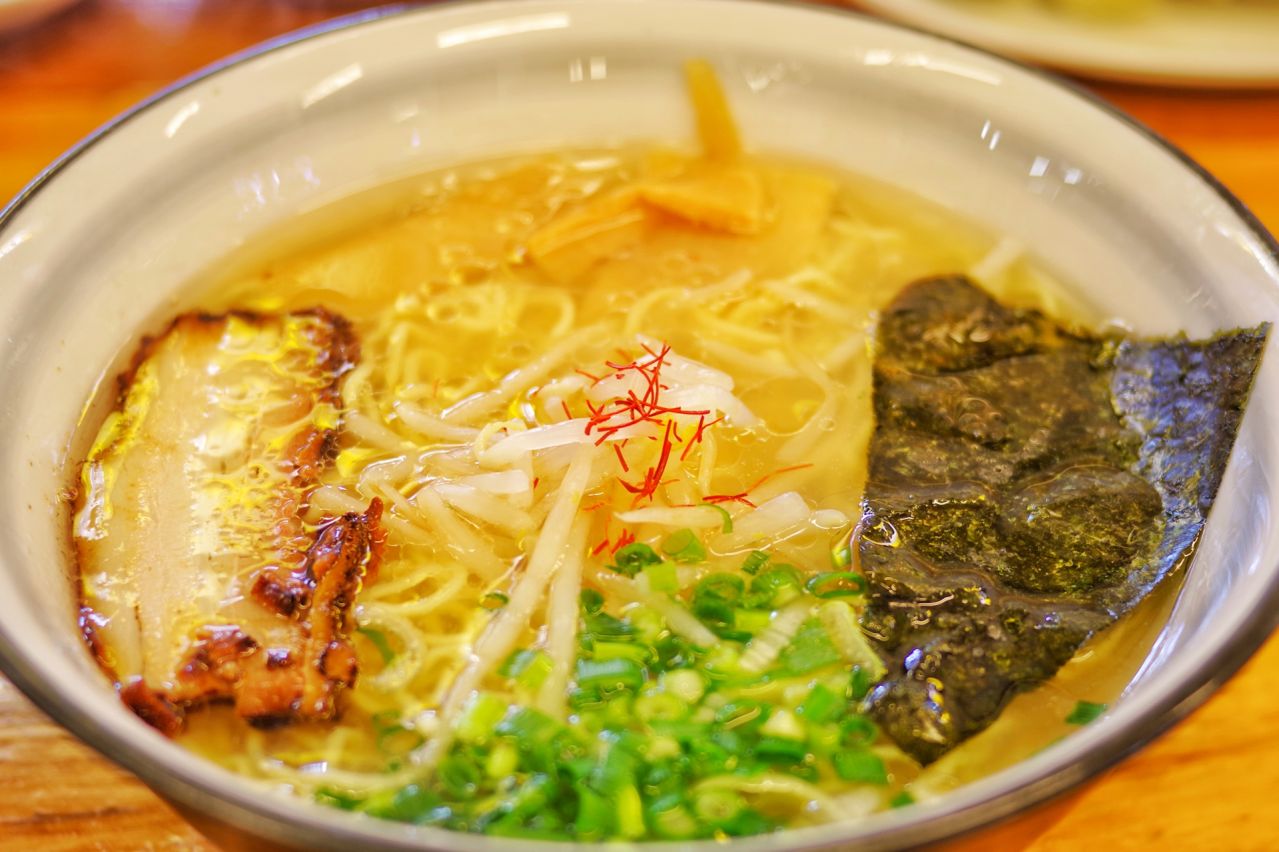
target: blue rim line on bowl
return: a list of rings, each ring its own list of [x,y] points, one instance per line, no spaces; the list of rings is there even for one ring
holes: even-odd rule
[[[1045,769],[1028,784],[991,799],[963,806],[948,805],[949,796],[920,807],[927,812],[919,821],[892,821],[879,830],[856,838],[861,849],[900,849],[956,837],[991,825],[1060,796],[1137,751],[1195,710],[1242,666],[1279,624],[1279,571],[1259,599],[1255,600],[1231,640],[1203,663],[1149,712],[1111,730],[1108,741],[1096,743],[1072,761]],[[139,776],[162,795],[234,827],[281,843],[306,844],[307,848],[345,848],[377,838],[389,848],[498,848],[488,837],[462,837],[442,829],[418,829],[358,823],[338,813],[307,826],[282,826],[273,804],[293,804],[256,795],[251,789],[223,799],[202,785],[153,764],[128,749],[119,749],[112,736],[92,717],[62,703],[16,648],[4,625],[0,623],[0,668],[38,707],[100,753]],[[427,6],[401,5],[382,7],[335,18],[271,39],[225,58],[175,82],[100,127],[46,168],[0,211],[0,232],[44,185],[111,132],[195,84],[270,53],[332,33],[403,15],[426,14],[443,7],[485,5],[469,0],[448,0]],[[1279,263],[1279,243],[1240,200],[1188,155],[1148,127],[1075,82],[1048,71],[1009,60],[963,42],[897,23],[885,24],[940,43],[953,44],[1060,88],[1132,129],[1179,161],[1221,198]],[[735,848],[819,848],[841,841],[827,829],[789,830],[781,835],[735,839]],[[753,3],[810,13],[878,20],[852,9],[784,0],[748,0]],[[544,848],[599,849],[599,844],[538,844]],[[708,841],[696,845],[709,849],[719,844]]]

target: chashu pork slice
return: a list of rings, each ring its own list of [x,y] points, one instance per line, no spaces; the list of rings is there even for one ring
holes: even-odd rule
[[[145,340],[121,382],[120,402],[104,423],[81,470],[72,529],[82,583],[81,625],[86,639],[132,709],[166,734],[177,733],[187,709],[213,702],[233,702],[240,715],[257,726],[333,718],[337,693],[355,680],[355,656],[348,640],[350,607],[365,575],[375,570],[381,548],[380,503],[314,529],[299,514],[329,459],[340,421],[339,383],[358,358],[358,345],[347,321],[323,309],[285,314],[184,314],[159,336]]]

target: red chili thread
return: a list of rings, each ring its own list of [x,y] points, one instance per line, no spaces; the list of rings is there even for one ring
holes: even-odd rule
[[[747,491],[753,491],[769,480],[775,477],[785,473],[806,468],[813,467],[814,463],[804,463],[778,469],[762,477],[751,486]]]
[[[767,481],[781,474],[814,466],[811,462],[778,469],[762,477],[758,480],[745,491],[734,494],[708,495],[703,498],[703,502],[715,505],[728,502],[740,502],[755,509],[756,504],[748,499],[749,494],[757,489]]]
[[[619,478],[619,484],[634,496],[635,504],[654,497],[657,490],[673,481],[663,479],[676,443],[683,445],[679,456],[680,462],[687,459],[694,445],[702,442],[706,430],[722,421],[723,417],[708,420],[711,410],[688,409],[662,404],[662,392],[669,389],[661,375],[671,351],[669,344],[663,344],[658,350],[644,343],[642,348],[647,357],[626,361],[605,360],[605,365],[619,382],[632,374],[639,377],[640,391],[628,387],[624,395],[598,405],[585,401],[589,414],[585,428],[585,434],[595,436],[595,447],[618,437],[618,433],[642,423],[665,424],[660,438],[650,434],[649,440],[660,441],[662,445],[656,465],[647,470],[639,482],[629,482]],[[697,425],[686,441],[679,429],[678,416],[697,418]],[[628,473],[630,469],[622,449],[629,438],[624,438],[620,446],[614,445],[614,451],[623,472]],[[604,379],[579,368],[578,373],[598,383]],[[724,495],[724,499],[742,499],[749,504],[745,492],[741,495]],[[622,359],[629,356],[620,350]]]
[[[621,485],[628,491],[636,495],[634,502],[637,506],[645,498],[652,500],[658,488],[664,484],[663,477],[672,449],[671,436],[673,421],[667,419],[666,427],[662,441],[662,448],[656,465],[647,470],[642,481],[638,484],[632,484],[619,479]]]
[[[621,447],[619,444],[613,444],[612,447],[618,460],[619,464],[624,472],[629,472],[629,467],[627,463]]]
[[[756,508],[756,504],[751,501],[748,497],[749,492],[741,492],[736,494],[708,495],[703,498],[703,502],[715,505],[731,502],[739,502],[752,508]]]
[[[701,443],[703,440],[706,429],[723,421],[724,417],[720,416],[709,422],[705,421],[705,415],[700,415],[698,425],[691,438],[685,445],[680,457],[680,461],[685,461],[690,453],[693,447]]]
[[[617,541],[613,546],[610,553],[615,554],[622,548],[630,544],[635,542],[636,538],[634,534],[628,530],[623,530]]]

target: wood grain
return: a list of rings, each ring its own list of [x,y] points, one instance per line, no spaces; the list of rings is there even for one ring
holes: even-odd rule
[[[126,107],[185,74],[262,39],[357,8],[367,3],[269,0],[89,0],[36,28],[0,37],[0,198],[11,196],[67,147]],[[1279,809],[1272,803],[1279,784],[1279,704],[1270,697],[1279,673],[1279,640],[1273,640],[1207,705],[1165,737],[1058,806],[948,847],[954,850],[1017,849],[1052,852],[1090,848],[1110,850],[1178,849],[1267,850],[1279,847]],[[0,679],[0,849],[80,850],[211,850],[215,849],[136,780],[75,740],[29,705],[13,686]],[[1179,145],[1213,172],[1272,228],[1279,228],[1279,94],[1192,94],[1097,85],[1097,91]]]

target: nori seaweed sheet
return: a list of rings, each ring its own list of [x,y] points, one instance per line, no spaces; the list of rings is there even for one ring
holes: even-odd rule
[[[1270,326],[1224,333],[1207,340],[1136,340],[1086,334],[1057,324],[1039,312],[1006,308],[963,277],[942,277],[912,283],[885,309],[878,327],[874,393],[875,418],[863,520],[853,541],[869,590],[861,627],[888,665],[889,674],[867,696],[867,710],[904,751],[926,765],[992,723],[1015,694],[1046,682],[1088,638],[1130,610],[1189,555],[1197,540],[1226,466]]]

